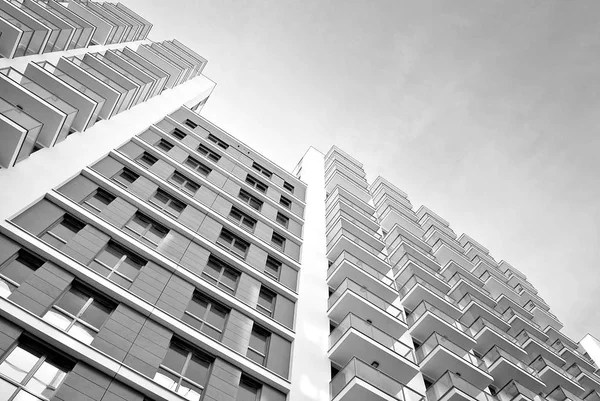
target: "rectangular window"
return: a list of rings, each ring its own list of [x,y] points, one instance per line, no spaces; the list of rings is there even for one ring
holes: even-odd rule
[[[66,214],[55,223],[45,232],[40,235],[40,238],[44,241],[58,249],[59,249],[76,235],[80,231],[85,227],[84,223],[73,217],[70,215]]]
[[[148,168],[155,164],[158,160],[158,158],[151,154],[147,152],[143,152],[136,160],[137,163],[141,165],[145,168]]]
[[[0,363],[0,396],[2,400],[22,401],[51,399],[55,394],[69,372],[74,366],[73,362],[53,352],[46,347],[22,336],[18,344],[4,356]]]
[[[289,183],[284,181],[283,187],[289,192],[292,194],[294,193],[294,189],[295,189],[293,185]]]
[[[83,200],[82,205],[84,208],[95,214],[100,213],[113,201],[117,198],[105,190],[101,188],[99,188],[89,196]]]
[[[188,119],[186,119],[183,123],[192,129],[194,129],[198,127],[198,124]]]
[[[263,202],[246,191],[242,189],[241,188],[238,197],[241,200],[245,203],[246,203],[255,210],[260,211],[262,207],[263,203]]]
[[[211,169],[199,161],[195,159],[192,157],[188,157],[184,162],[184,164],[193,170],[205,177],[209,175],[211,173],[212,169]]]
[[[242,375],[238,388],[238,392],[237,394],[236,401],[258,401],[260,398],[261,384],[253,380],[246,376]]]
[[[280,199],[280,204],[286,208],[289,209],[291,209],[292,201],[289,199],[283,196],[281,196]]]
[[[172,136],[178,140],[183,140],[187,135],[186,133],[175,127],[171,133]]]
[[[154,378],[154,381],[188,400],[195,401],[199,401],[202,397],[203,391],[208,379],[213,358],[194,348],[176,340],[172,340],[169,348]]]
[[[223,228],[217,240],[217,244],[220,245],[235,255],[243,259],[245,258],[250,244],[236,235],[232,233],[228,230]]]
[[[281,262],[269,255],[267,257],[265,268],[265,273],[271,276],[277,280],[279,280],[281,268],[282,266],[282,262]]]
[[[149,199],[149,202],[156,206],[161,210],[175,217],[179,217],[182,212],[185,208],[186,204],[180,201],[161,189],[158,189],[152,198]]]
[[[40,267],[44,264],[44,260],[43,260],[23,249],[21,249],[0,266],[0,297],[6,298],[17,288],[24,282]]]
[[[143,266],[147,265],[147,261],[127,250],[113,241],[110,241],[94,258],[89,264],[88,267],[105,277],[125,288],[129,288]]]
[[[270,179],[272,176],[272,172],[271,172],[255,162],[254,161],[252,167],[256,170],[262,174],[266,177]]]
[[[276,297],[275,293],[264,287],[261,287],[259,294],[259,297],[257,305],[257,310],[265,315],[270,317],[273,315]]]
[[[219,341],[221,339],[227,317],[230,311],[230,309],[211,299],[199,293],[195,293],[189,303],[182,320],[198,330]]]
[[[265,184],[261,182],[254,177],[249,174],[246,177],[245,182],[260,192],[265,193],[269,187]]]
[[[285,248],[285,244],[286,240],[283,236],[275,232],[273,232],[271,240],[272,245],[283,252]]]
[[[197,192],[200,187],[200,185],[191,180],[184,176],[180,173],[176,171],[168,180],[172,184],[176,187],[191,195],[193,195]]]
[[[174,146],[173,144],[163,139],[160,139],[155,145],[157,148],[165,152],[165,153],[170,151]]]
[[[165,238],[169,230],[146,216],[138,212],[133,217],[124,227],[124,231],[148,245],[153,246],[157,246],[163,238]]]
[[[115,305],[94,292],[76,283],[59,299],[43,317],[44,320],[64,331],[86,344],[90,344],[114,309]]]
[[[289,218],[281,213],[279,212],[277,212],[276,218],[276,222],[286,228],[288,228],[289,222]]]
[[[202,277],[216,286],[222,289],[226,292],[232,295],[235,293],[240,275],[238,271],[233,268],[212,255],[210,255],[206,266],[202,273]]]
[[[261,365],[265,365],[266,363],[268,351],[268,345],[270,338],[271,334],[269,332],[255,324],[253,327],[251,334],[250,342],[247,353],[247,357]]]
[[[229,214],[228,218],[233,221],[239,226],[245,229],[250,231],[254,231],[257,221],[243,212],[236,208],[232,207]]]
[[[225,142],[221,140],[215,136],[211,134],[208,135],[208,140],[214,143],[218,146],[225,150],[230,146]]]
[[[129,188],[140,176],[136,173],[125,167],[120,172],[111,178],[121,186],[125,188]]]
[[[212,161],[216,163],[220,160],[221,156],[204,145],[201,144],[197,149],[198,152],[205,157]]]

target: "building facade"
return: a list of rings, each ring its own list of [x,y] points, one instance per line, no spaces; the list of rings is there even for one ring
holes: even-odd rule
[[[198,114],[215,85],[202,74],[206,60],[178,40],[154,42],[147,39],[151,24],[123,4],[26,0],[22,2],[0,0],[0,146],[0,362],[0,400],[190,401],[396,401],[599,401],[600,377],[587,341],[579,344],[561,333],[562,325],[523,273],[504,261],[495,261],[489,250],[467,235],[456,235],[446,220],[424,206],[414,211],[406,193],[380,176],[369,184],[362,164],[335,145],[325,154],[311,147],[290,173]]]

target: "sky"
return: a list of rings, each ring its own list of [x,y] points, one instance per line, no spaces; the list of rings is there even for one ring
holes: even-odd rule
[[[210,61],[203,73],[218,84],[203,111],[203,116],[290,171],[311,145],[325,153],[334,143],[364,163],[370,182],[380,174],[406,192],[416,209],[423,203],[450,222],[456,234],[466,233],[488,248],[497,261],[505,260],[526,274],[565,326],[564,332],[577,341],[588,332],[600,337],[600,283],[597,264],[600,259],[600,143],[598,110],[600,105],[600,1],[514,0],[509,1],[453,0],[386,1],[330,0],[217,0],[175,0],[167,1],[123,0],[155,25],[149,38],[156,40],[176,38]]]

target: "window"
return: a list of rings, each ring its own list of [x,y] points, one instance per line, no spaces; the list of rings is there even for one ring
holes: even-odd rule
[[[236,401],[258,401],[260,396],[261,384],[251,379],[246,376],[242,376],[239,384],[237,396]]]
[[[212,362],[212,358],[205,354],[175,340],[171,344],[154,378],[156,382],[190,401],[199,401],[201,397],[208,378]]]
[[[205,157],[212,161],[216,163],[220,160],[221,156],[218,154],[214,152],[204,145],[201,144],[197,149],[197,151]]]
[[[269,255],[268,254],[267,258],[264,272],[277,280],[279,280],[280,272],[282,266],[282,262],[281,262]]]
[[[211,255],[206,266],[202,273],[203,278],[232,295],[235,293],[240,273],[225,263]]]
[[[55,395],[59,387],[74,364],[65,358],[55,354],[41,345],[22,337],[17,345],[5,357],[0,364],[0,396],[2,400],[22,401],[49,399]]]
[[[200,185],[190,180],[178,172],[174,172],[172,176],[167,180],[171,183],[178,188],[182,189],[183,191],[193,195],[197,192],[200,187]]]
[[[169,230],[140,213],[136,213],[132,219],[124,226],[124,231],[148,245],[155,246],[159,244],[162,239],[166,236]]]
[[[194,129],[198,127],[198,124],[188,119],[186,119],[183,123],[192,129]]]
[[[294,189],[295,189],[293,185],[289,183],[284,181],[283,187],[289,192],[292,194],[294,193]]]
[[[200,294],[196,293],[189,303],[183,318],[183,321],[202,332],[215,339],[220,341],[226,320],[230,310],[226,307]]]
[[[125,288],[129,288],[131,284],[138,274],[142,267],[146,265],[146,261],[117,244],[111,241],[95,256],[88,266],[93,270],[121,286]]]
[[[185,161],[184,164],[189,167],[193,170],[196,171],[202,175],[206,177],[210,174],[212,170],[208,167],[202,163],[192,157],[188,157]]]
[[[283,252],[285,248],[285,244],[286,240],[284,237],[279,234],[275,232],[273,232],[271,240],[272,245]]]
[[[268,344],[270,337],[270,333],[255,324],[252,330],[249,347],[246,356],[250,359],[256,362],[261,365],[265,365],[267,357]]]
[[[112,179],[120,185],[125,188],[129,188],[129,186],[135,182],[139,177],[140,176],[136,173],[127,168],[122,168],[124,169],[112,178]]]
[[[222,229],[218,239],[217,240],[217,244],[225,248],[231,252],[235,255],[245,259],[247,251],[249,247],[249,243],[243,240],[237,236],[226,229]]]
[[[255,162],[254,161],[252,167],[256,170],[262,174],[266,177],[270,179],[272,176],[272,172],[271,172],[258,164]]]
[[[158,148],[165,152],[167,152],[171,150],[174,146],[173,144],[163,139],[161,139],[154,145]]]
[[[171,133],[172,136],[178,140],[182,140],[188,135],[185,133],[177,128],[175,128]]]
[[[289,199],[283,196],[281,196],[280,199],[280,204],[286,208],[289,209],[291,209],[292,201]]]
[[[258,211],[260,211],[262,207],[263,203],[262,201],[250,194],[246,191],[242,189],[241,188],[238,197],[241,200],[246,203],[251,207]]]
[[[229,218],[231,220],[241,227],[250,231],[253,231],[257,222],[255,219],[247,215],[238,209],[233,206],[230,211]]]
[[[73,217],[67,214],[64,215],[64,216],[49,228],[46,232],[41,234],[40,238],[49,244],[59,249],[77,234],[81,230],[85,227],[85,224]]]
[[[266,193],[268,186],[265,184],[259,181],[255,178],[249,174],[246,177],[245,182],[259,191],[259,192]]]
[[[0,267],[0,297],[7,297],[24,282],[40,267],[44,264],[43,260],[23,249],[21,249],[4,263]]]
[[[208,140],[214,143],[218,146],[225,150],[229,147],[229,145],[215,136],[211,134],[208,135]]]
[[[57,301],[43,317],[44,320],[64,331],[86,344],[90,344],[111,313],[114,309],[114,304],[85,288],[75,284]]]
[[[177,218],[185,208],[186,204],[176,199],[172,196],[161,189],[158,189],[154,196],[149,200],[152,204],[156,206],[161,210]]]
[[[146,168],[148,168],[155,164],[158,160],[155,156],[150,154],[146,152],[143,152],[136,160],[139,164]]]
[[[107,206],[117,198],[105,190],[101,188],[99,188],[85,199],[82,204],[83,207],[93,213],[100,213]]]
[[[261,287],[258,300],[257,306],[257,310],[267,316],[271,317],[274,311],[275,300],[276,298],[276,294],[264,287]]]
[[[277,212],[276,218],[276,222],[286,228],[288,227],[289,222],[289,218],[281,213],[279,212]]]

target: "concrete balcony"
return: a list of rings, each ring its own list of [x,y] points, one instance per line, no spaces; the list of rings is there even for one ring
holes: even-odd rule
[[[483,289],[484,285],[484,282],[470,271],[465,269],[464,267],[451,260],[445,265],[440,272],[447,280],[451,280],[454,275],[458,274],[464,279],[468,281],[472,285],[477,287],[486,293],[489,294],[488,290]]]
[[[510,329],[510,325],[500,313],[481,302],[481,301],[467,293],[462,299],[458,301],[457,306],[461,309],[462,315],[459,320],[464,324],[470,326],[480,317],[491,323],[505,332]]]
[[[477,277],[485,283],[490,276],[495,278],[498,281],[505,284],[507,283],[506,277],[496,268],[483,260],[479,260],[475,259],[473,262],[475,263],[475,268],[470,272]],[[490,289],[487,290],[491,293]]]
[[[391,268],[386,259],[386,255],[371,247],[371,245],[355,235],[341,228],[334,237],[328,238],[327,247],[327,258],[330,260],[335,260],[344,251],[348,251],[360,259],[365,263],[382,273],[387,274]]]
[[[362,163],[361,163],[351,156],[336,146],[334,145],[327,153],[325,156],[325,170],[327,170],[330,164],[335,161],[339,161],[347,167],[352,169],[358,174],[364,174],[363,167]]]
[[[440,280],[445,281],[445,278],[438,272],[441,270],[441,266],[436,262],[434,257],[426,253],[421,252],[420,250],[404,240],[403,238],[399,237],[398,240],[393,242],[392,246],[388,246],[388,250],[390,250],[388,259],[393,266],[394,274],[398,274],[398,271],[410,260],[424,269],[426,269],[432,274],[437,274],[437,276]],[[449,290],[450,286],[446,284],[444,286],[445,291]]]
[[[519,286],[527,288],[532,293],[536,294],[538,293],[531,283],[517,275],[511,273],[507,279],[507,284],[511,287],[515,289],[515,291],[520,292],[522,288],[519,288]]]
[[[400,302],[404,307],[412,310],[416,308],[421,301],[425,301],[430,304],[441,310],[446,314],[455,319],[462,315],[461,311],[455,303],[455,301],[444,293],[416,275],[413,275],[399,288]],[[397,285],[400,286],[400,284],[397,280]]]
[[[447,264],[448,262],[453,261],[467,271],[471,272],[474,268],[474,264],[463,255],[459,253],[446,243],[442,240],[438,240],[433,247],[433,254],[436,258],[439,263],[443,266]]]
[[[126,61],[118,56],[113,51],[107,51],[103,54],[99,53],[93,53],[92,55],[109,67],[124,77],[137,86],[136,93],[133,99],[130,108],[147,100],[155,82],[154,80],[140,70],[134,67]]]
[[[129,73],[117,64],[100,53],[89,53],[83,56],[83,61],[95,69],[116,82],[130,93],[132,94],[131,100],[129,103],[127,98],[125,98],[121,111],[126,110],[138,104],[142,101],[141,95],[149,88],[136,76]]]
[[[125,13],[114,4],[112,3],[105,2],[99,4],[105,11],[110,13],[114,15],[127,24],[130,28],[126,34],[125,33],[121,41],[122,43],[127,42],[135,41],[141,32],[143,28],[143,24],[129,15]]]
[[[570,348],[563,343],[560,339],[556,339],[551,346],[565,361],[565,365],[569,366],[575,363],[582,367],[584,369],[591,372],[596,372],[596,367],[593,361],[581,354],[578,350]]]
[[[397,283],[404,285],[412,275],[414,275],[422,279],[443,293],[439,295],[446,299],[446,293],[450,290],[450,286],[446,282],[444,277],[435,270],[431,269],[428,265],[422,263],[421,260],[414,258],[410,253],[405,253],[403,257],[393,266],[392,271],[394,277]]]
[[[549,344],[540,342],[536,337],[529,334],[526,330],[522,330],[516,337],[523,348],[527,351],[528,357],[526,360],[533,361],[536,357],[541,355],[547,360],[559,366],[563,366],[566,362]]]
[[[183,69],[182,79],[181,82],[184,82],[191,78],[191,74],[195,67],[192,63],[187,60],[182,58],[167,48],[160,42],[154,42],[149,46],[164,57],[168,59],[179,66]]]
[[[521,272],[517,269],[505,261],[500,261],[498,265],[498,268],[502,271],[503,271],[507,278],[510,278],[511,274],[512,274],[516,275],[525,280],[527,280],[527,279],[526,275]]]
[[[415,352],[422,373],[426,375],[431,379],[438,380],[446,371],[451,370],[460,374],[461,377],[473,384],[476,388],[483,389],[493,382],[493,377],[488,374],[483,362],[468,352],[437,333],[433,333],[430,337],[417,348]]]
[[[368,203],[371,198],[369,192],[364,188],[356,184],[354,180],[339,170],[335,170],[335,172],[333,173],[325,184],[325,188],[327,192],[331,192],[338,186],[342,187],[351,193],[356,197],[362,201]]]
[[[558,330],[551,326],[547,326],[543,331],[547,338],[549,343],[553,343],[557,340],[560,340],[566,346],[572,349],[578,349],[579,344],[568,337],[562,333]]]
[[[332,209],[326,217],[326,225],[328,230],[327,234],[333,236],[339,228],[344,228],[351,232],[355,235],[360,237],[380,252],[385,246],[376,229],[374,230],[370,225],[364,224],[364,220],[356,217],[345,211]]]
[[[62,141],[70,133],[71,127],[77,113],[77,109],[68,104],[53,94],[32,81],[16,70],[11,68],[0,69],[0,92],[6,101],[20,108],[33,118],[44,124],[37,138],[37,146],[42,147],[52,147],[56,143]]]
[[[114,27],[112,35],[106,43],[109,44],[121,43],[124,39],[132,27],[120,18],[109,12],[98,4],[89,1],[82,3],[85,7],[96,15],[100,17],[106,21]]]
[[[0,97],[0,131],[2,134],[2,147],[0,147],[0,167],[8,168],[13,166],[20,161],[29,156],[32,152],[43,124],[26,113],[21,109],[6,101]]]
[[[190,73],[189,80],[200,74],[202,68],[206,61],[207,60],[197,58],[197,57],[184,50],[175,44],[171,41],[163,41],[162,44],[170,51],[178,56],[182,59],[188,61],[193,65],[193,69]]]
[[[366,264],[361,260],[348,252],[344,251],[338,257],[331,265],[328,269],[327,283],[332,288],[336,288],[341,284],[344,279],[348,278],[388,302],[393,302],[398,296],[394,281],[392,279]]]
[[[169,78],[165,86],[167,88],[171,88],[178,85],[182,80],[184,68],[171,61],[169,58],[164,56],[146,44],[143,44],[137,47],[136,53],[168,74]]]
[[[515,380],[511,380],[501,389],[497,392],[496,396],[499,401],[541,401],[541,399],[538,395]]]
[[[340,321],[350,312],[351,312],[366,321],[371,321],[374,325],[395,338],[398,338],[407,331],[408,328],[401,310],[351,280],[346,278],[336,289],[330,296],[328,300],[328,315],[330,319],[336,322]]]
[[[125,13],[131,17],[142,23],[143,27],[144,27],[137,37],[133,39],[138,40],[142,40],[147,38],[148,34],[151,29],[153,25],[143,18],[138,14],[134,12],[127,7],[121,3],[117,3],[116,6],[121,12]]]
[[[428,230],[424,236],[426,243],[432,247],[433,247],[440,241],[451,248],[458,254],[463,256],[466,260],[470,262],[470,258],[467,258],[464,253],[464,249],[460,245],[456,239],[448,235],[445,231],[441,230],[434,226],[431,226]],[[469,268],[472,269],[473,265]]]
[[[379,175],[372,183],[369,187],[369,191],[373,196],[375,203],[378,203],[378,199],[386,195],[390,196],[400,202],[410,204],[407,194],[399,188],[384,178]],[[411,209],[411,206],[408,207]]]
[[[596,391],[600,391],[600,377],[594,373],[579,365],[577,363],[573,363],[566,369],[567,373],[571,375],[585,390],[587,392],[594,390]]]
[[[488,254],[484,253],[478,248],[473,246],[469,243],[465,249],[464,247],[466,257],[472,261],[480,261],[482,260],[489,264],[493,266],[497,266],[498,265],[494,258]]]
[[[330,334],[328,357],[339,366],[344,366],[354,358],[371,362],[371,366],[376,362],[380,371],[404,384],[408,383],[419,371],[413,352],[411,348],[382,331],[372,324],[354,315],[350,312]]]
[[[457,272],[448,280],[448,284],[452,286],[448,294],[448,295],[457,300],[460,300],[464,296],[468,294],[477,299],[489,308],[493,309],[496,305],[496,303],[485,289],[473,285],[471,281],[467,279],[461,274]]]
[[[67,5],[68,10],[90,24],[96,27],[96,28],[92,35],[91,42],[89,43],[104,45],[112,43],[112,41],[117,29],[116,25],[112,23],[105,18],[97,14],[92,10],[85,6],[85,3],[73,1],[69,1]]]
[[[577,381],[576,377],[539,355],[529,366],[537,372],[541,380],[545,383],[547,391],[556,387],[556,386],[560,386],[569,391],[581,396],[586,390]]]
[[[332,224],[340,213],[342,213],[364,230],[368,232],[372,235],[378,236],[377,232],[379,228],[379,224],[377,224],[372,215],[369,217],[362,213],[350,203],[346,202],[343,198],[338,198],[338,202],[326,210],[326,222],[327,226]]]
[[[364,171],[361,170],[359,171],[349,168],[343,163],[338,160],[334,160],[330,162],[325,170],[324,175],[326,185],[335,172],[340,172],[348,178],[352,180],[354,184],[368,191],[368,187]]]
[[[161,69],[132,50],[128,48],[114,50],[115,53],[147,74],[155,79],[156,83],[152,91],[150,96],[153,97],[160,94],[166,88],[166,84],[170,76],[167,72]]]
[[[529,302],[533,302],[539,307],[547,311],[551,310],[550,309],[549,305],[539,296],[530,291],[527,287],[522,287],[519,295],[521,296],[522,304],[525,305]]]
[[[533,319],[539,326],[544,328],[548,326],[552,326],[557,330],[561,330],[563,327],[563,325],[554,314],[549,311],[541,307],[536,303],[532,301],[528,301],[524,306],[524,309],[528,310],[533,316]]]
[[[39,21],[53,28],[56,32],[51,35],[43,52],[47,52],[67,50],[69,45],[72,41],[76,33],[81,34],[75,30],[78,26],[67,19],[61,17],[54,12],[45,5],[40,2],[32,0],[24,0],[20,7],[29,10],[40,18]]]
[[[478,249],[478,250],[484,254],[489,254],[489,249],[482,245],[478,242],[468,235],[463,233],[458,239],[458,240],[461,245],[466,250],[469,248],[473,247]]]
[[[523,317],[530,320],[533,319],[533,315],[528,311],[524,309],[521,305],[505,295],[506,294],[500,294],[496,299],[497,305],[495,309],[499,312],[503,314],[508,308],[511,308]]]
[[[483,275],[479,278],[484,282],[484,286],[494,299],[496,299],[502,295],[512,300],[514,304],[519,305],[519,308],[522,308],[521,299],[520,295],[509,286],[508,286],[504,280],[502,280],[495,275],[492,275],[487,271],[482,274]]]
[[[493,384],[498,388],[502,388],[514,378],[518,378],[519,382],[532,391],[538,393],[545,389],[545,385],[535,369],[528,366],[516,358],[497,346],[493,346],[482,358],[489,372],[494,378]]]
[[[583,396],[583,400],[586,401],[600,401],[600,395],[597,391],[593,390]]]
[[[345,367],[334,376],[330,383],[331,401],[425,401],[424,397],[408,387],[400,383],[389,376],[357,358],[353,358]]]
[[[409,232],[413,235],[417,237],[422,237],[424,233],[423,229],[416,223],[410,219],[406,218],[406,214],[400,211],[399,208],[392,205],[387,205],[380,214],[379,219],[381,223],[381,226],[384,230],[389,231],[396,225],[400,226]]]
[[[452,240],[457,240],[457,237],[453,230],[448,226],[444,225],[434,218],[426,214],[423,219],[416,221],[422,228],[426,232],[433,228],[434,228],[445,233],[448,237],[454,239]]]
[[[207,60],[203,57],[182,43],[175,39],[174,39],[170,41],[169,42],[178,48],[182,50],[187,54],[193,58],[196,62],[200,63],[200,67],[197,74],[201,74],[203,70],[207,63]]]
[[[97,28],[86,20],[71,11],[61,4],[53,0],[48,0],[47,2],[37,1],[35,2],[41,7],[43,7],[51,11],[59,17],[75,27],[75,32],[71,41],[67,49],[69,50],[77,48],[84,48],[88,47]]]
[[[412,205],[407,199],[400,197],[394,195],[387,192],[379,192],[381,193],[372,194],[374,204],[380,215],[387,207],[391,207],[395,209],[400,213],[402,213],[405,218],[413,222],[420,227],[418,218],[412,209]]]
[[[521,315],[512,308],[507,308],[503,314],[503,318],[508,322],[511,327],[508,333],[515,336],[523,330],[526,330],[529,334],[534,336],[542,342],[546,342],[548,340],[548,336],[544,333],[539,325],[533,321],[528,319]]]
[[[525,360],[527,357],[527,353],[520,345],[517,340],[496,326],[485,319],[480,317],[471,324],[469,331],[477,343],[472,348],[480,354],[483,355],[494,346],[497,345],[511,355],[520,360]]]
[[[367,219],[371,221],[375,224],[379,225],[377,217],[375,217],[375,209],[366,202],[357,197],[349,191],[342,187],[338,186],[331,192],[328,195],[325,202],[326,208],[326,213],[336,206],[338,202],[342,202],[350,206],[355,212],[359,213]]]
[[[21,9],[21,3],[3,0],[0,3],[0,31],[2,34],[0,37],[0,55],[6,58],[10,58],[40,54],[43,52],[53,31],[52,27],[38,21],[39,16],[32,13],[25,9]]]
[[[407,322],[409,326],[409,334],[414,338],[422,342],[426,340],[431,334],[435,332],[448,339],[461,348],[466,349],[471,349],[476,345],[476,341],[470,336],[468,328],[439,309],[423,300],[409,315],[407,312]]]
[[[429,401],[497,401],[494,397],[478,388],[461,377],[450,371],[448,371],[443,375],[432,385],[427,389],[426,396]]]
[[[548,401],[582,401],[582,398],[575,395],[562,387],[558,386],[548,394],[545,398]]]
[[[409,244],[425,255],[431,255],[433,249],[427,244],[419,237],[415,236],[403,227],[396,224],[392,228],[384,239],[388,249],[395,251],[396,247],[402,242],[405,242]],[[431,259],[436,260],[432,256]]]

